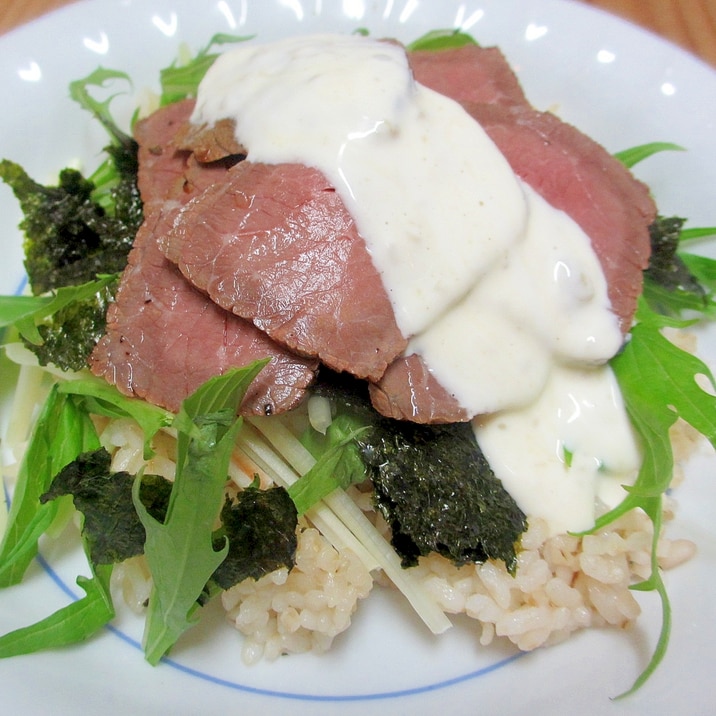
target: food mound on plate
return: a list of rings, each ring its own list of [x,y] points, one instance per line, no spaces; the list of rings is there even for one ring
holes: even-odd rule
[[[523,650],[557,642],[581,627],[630,624],[640,612],[629,586],[651,576],[653,514],[634,508],[592,527],[620,504],[639,475],[643,456],[610,362],[623,348],[632,329],[659,219],[649,190],[600,145],[551,113],[533,109],[501,51],[468,43],[428,51],[358,36],[321,35],[242,45],[217,57],[193,96],[165,104],[138,121],[133,130],[141,220],[88,364],[92,373],[117,389],[125,416],[90,404],[97,448],[76,457],[39,496],[43,506],[68,493],[85,516],[83,531],[94,565],[112,564],[114,585],[140,613],[148,609],[148,659],[156,662],[189,624],[188,614],[219,592],[231,621],[244,635],[245,661],[329,647],[375,584],[397,586],[436,634],[451,626],[445,614],[464,613],[482,624],[481,644],[505,636]],[[209,570],[189,580],[179,566],[176,584],[195,580],[199,594],[187,588],[176,634],[158,634],[163,590],[180,589],[152,568],[172,557],[156,545],[188,538],[176,514],[193,523],[205,511]],[[691,557],[693,544],[661,538],[657,551],[661,568]],[[672,434],[677,462],[689,454],[694,434],[682,424]],[[147,401],[155,430],[122,403],[122,395]],[[113,486],[112,498],[95,499],[98,476]],[[75,389],[106,399],[108,394],[91,382]],[[122,531],[122,547],[109,546],[115,530]],[[107,511],[123,515],[107,527]]]

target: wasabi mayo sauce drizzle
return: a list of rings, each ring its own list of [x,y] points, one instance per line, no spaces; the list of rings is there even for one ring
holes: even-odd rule
[[[607,496],[601,482],[630,482],[639,460],[630,431],[610,428],[626,422],[621,401],[612,399],[610,372],[603,364],[617,352],[623,339],[608,299],[606,282],[588,237],[566,214],[553,208],[519,179],[482,128],[457,103],[413,81],[405,51],[397,44],[355,36],[298,36],[268,44],[245,44],[220,56],[201,83],[192,122],[208,125],[226,117],[234,120],[237,140],[248,149],[248,161],[271,163],[300,163],[320,169],[339,193],[365,241],[392,304],[399,328],[410,341],[409,351],[420,354],[441,384],[472,414],[489,415],[475,420],[476,434],[498,476],[528,514],[546,518],[554,531],[589,528],[594,519],[595,495]],[[583,411],[571,421],[557,416],[570,401],[594,400],[607,407]],[[583,437],[608,428],[610,440],[594,441]],[[547,443],[534,437],[535,424],[553,436]],[[512,458],[516,448],[523,458],[517,471]],[[572,385],[581,397],[569,398]]]

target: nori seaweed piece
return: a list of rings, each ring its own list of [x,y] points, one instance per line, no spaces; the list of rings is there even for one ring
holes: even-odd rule
[[[118,281],[114,280],[101,291],[82,301],[74,301],[56,312],[45,322],[38,324],[37,328],[42,340],[42,344],[35,344],[23,339],[24,343],[36,356],[41,365],[52,363],[63,370],[79,371],[86,367],[90,354],[105,332],[107,310],[115,295]]]
[[[394,546],[401,556],[403,567],[416,566],[419,557],[435,551],[458,565],[500,558],[512,570],[516,559],[515,545],[526,528],[526,517],[497,478],[478,446],[469,423],[441,425],[421,425],[405,421],[382,420],[379,427],[363,445],[362,453],[371,473],[376,503],[392,529]]]
[[[284,488],[275,487],[265,490],[249,488],[239,493],[235,501],[227,499],[221,514],[224,532],[229,538],[229,551],[227,556],[211,577],[222,589],[228,589],[249,577],[256,580],[281,567],[293,568],[297,545],[297,512],[293,502]]]
[[[25,264],[33,294],[38,295],[63,286],[78,285],[95,279],[98,274],[120,273],[126,265],[127,257],[142,219],[141,201],[136,186],[136,175],[126,177],[115,189],[115,214],[110,216],[93,198],[94,183],[74,169],[61,170],[58,186],[44,186],[30,178],[23,168],[13,162],[4,159],[0,164],[0,177],[11,187],[19,202],[24,215],[19,227],[24,231]]]
[[[706,292],[701,284],[678,255],[680,237],[682,228],[686,220],[679,217],[666,217],[658,216],[649,228],[651,245],[651,253],[648,267],[644,272],[646,277],[661,286],[671,291],[681,290],[701,297],[705,305],[707,299]]]
[[[88,546],[90,558],[95,565],[117,563],[144,552],[145,530],[136,512],[132,499],[132,487],[135,477],[125,471],[110,473],[111,455],[103,448],[81,455],[55,475],[49,490],[39,499],[43,503],[64,495],[72,494],[75,507],[85,516],[82,531]],[[173,483],[160,476],[143,475],[139,497],[152,515],[157,519],[164,520]]]
[[[503,560],[511,571],[515,566],[517,542],[526,528],[526,517],[495,475],[479,447],[470,424],[424,425],[385,418],[376,413],[370,404],[364,383],[342,375],[323,370],[313,392],[335,399],[335,404],[352,413],[358,422],[372,428],[357,439],[375,494],[375,503],[392,529],[392,544],[400,556],[404,567],[416,566],[419,557],[435,551],[459,565],[471,562],[482,562],[490,558]]]
[[[113,160],[118,177],[109,191],[113,212],[109,212],[94,199],[95,184],[75,169],[65,169],[60,173],[58,186],[45,186],[33,180],[21,166],[8,160],[0,160],[0,177],[13,189],[24,215],[19,227],[24,231],[25,266],[33,294],[38,295],[67,286],[79,285],[94,280],[101,274],[120,274],[126,265],[128,255],[143,217],[142,203],[137,185],[137,143],[128,136],[123,144],[106,148]],[[70,304],[45,320],[38,328],[44,343],[37,345],[25,340],[25,345],[36,354],[42,366],[52,363],[65,370],[80,370],[86,367],[88,359],[97,342],[105,332],[107,306],[114,298],[118,282],[116,281],[95,296]]]
[[[145,529],[135,509],[132,498],[132,488],[135,477],[124,471],[110,472],[111,456],[104,448],[82,454],[55,476],[49,490],[39,498],[43,503],[64,495],[72,495],[75,507],[85,516],[82,531],[88,546],[90,558],[95,565],[117,563],[144,553]],[[264,491],[250,488],[240,493],[235,500],[227,500],[221,512],[222,528],[216,533],[216,541],[222,543],[225,536],[229,541],[229,553],[211,578],[220,588],[227,589],[249,576],[257,579],[282,566],[292,568],[297,545],[297,514],[295,506],[284,488],[277,487]],[[144,474],[140,486],[140,500],[154,519],[164,522],[173,484],[161,476]]]

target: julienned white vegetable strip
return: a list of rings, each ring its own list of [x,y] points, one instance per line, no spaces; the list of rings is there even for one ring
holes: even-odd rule
[[[43,381],[44,369],[40,368],[34,355],[19,344],[6,344],[4,348],[9,359],[20,366],[11,405],[8,413],[12,418],[5,427],[5,433],[2,437],[2,451],[0,455],[0,487],[4,488],[0,496],[0,539],[4,534],[7,527],[8,507],[4,494],[10,490],[5,480],[11,476],[11,483],[20,460],[20,455],[31,431],[37,408],[43,401]],[[28,360],[17,360],[18,356],[24,357],[26,353]]]
[[[37,405],[42,404],[42,381],[44,370],[38,367],[36,360],[33,364],[20,364],[17,382],[9,414],[13,419],[8,423],[4,440],[4,448],[13,451],[28,438],[36,412]],[[8,358],[13,359],[8,349]]]
[[[245,424],[237,442],[238,448],[254,463],[265,472],[279,485],[286,488],[298,480],[299,476],[290,466],[286,464],[271,446],[265,442],[258,432]],[[379,564],[340,520],[327,506],[320,503],[306,513],[307,518],[313,523],[336,548],[347,548],[352,549],[369,571],[378,568]]]
[[[394,584],[403,594],[431,631],[436,634],[442,633],[452,626],[451,622],[435,601],[416,580],[410,570],[403,569],[399,557],[393,548],[351,499],[343,490],[337,489],[322,500],[350,531],[377,562]],[[302,475],[309,471],[316,461],[310,453],[280,421],[253,418],[248,421],[257,428],[271,444],[275,450],[278,450],[297,472]]]
[[[67,371],[62,371],[53,365],[40,366],[37,357],[20,342],[12,342],[2,346],[8,359],[19,367],[18,377],[15,385],[12,402],[8,413],[13,419],[7,424],[3,441],[3,468],[7,466],[4,461],[7,453],[12,453],[14,461],[19,462],[21,448],[30,436],[38,407],[43,404],[49,388],[44,376],[65,380],[70,380],[80,374]]]

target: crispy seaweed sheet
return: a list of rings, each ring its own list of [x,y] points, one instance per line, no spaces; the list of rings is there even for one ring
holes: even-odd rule
[[[373,485],[376,505],[391,527],[393,545],[400,556],[404,567],[416,566],[419,557],[436,551],[458,565],[484,561],[491,558],[504,560],[509,569],[514,569],[518,542],[527,525],[526,517],[495,475],[479,447],[470,424],[424,425],[384,418],[372,409],[365,384],[348,377],[324,371],[314,391],[331,399],[337,410],[351,414],[356,428],[368,426],[356,440],[368,476]]]
[[[364,445],[363,453],[375,491],[375,502],[392,529],[394,545],[406,567],[416,565],[419,557],[435,551],[459,565],[471,562],[482,562],[490,558],[503,560],[510,569],[514,568],[516,544],[526,527],[526,517],[496,477],[478,446],[470,424],[422,425],[399,421],[381,421],[381,426]]]

